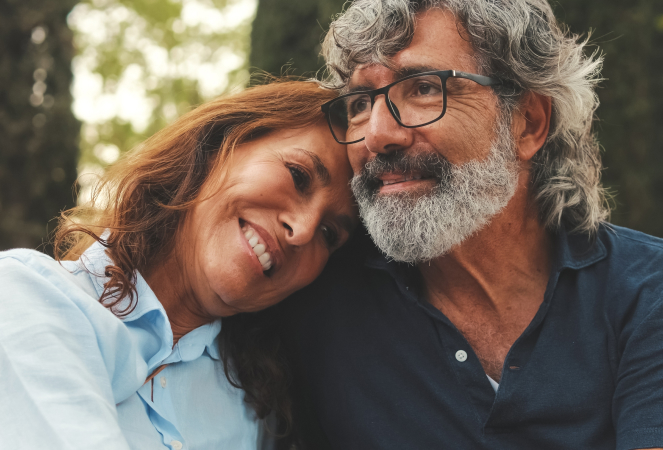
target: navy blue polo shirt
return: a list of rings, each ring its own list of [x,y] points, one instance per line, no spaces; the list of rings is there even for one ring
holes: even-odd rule
[[[623,228],[602,226],[595,240],[561,231],[555,238],[555,257],[541,308],[508,353],[497,393],[493,390],[480,363],[466,339],[442,313],[427,302],[421,293],[421,282],[417,269],[387,260],[374,250],[351,252],[330,262],[322,277],[282,305],[282,336],[294,373],[295,422],[308,447],[315,450],[498,449],[588,449],[622,450],[663,446],[663,240]],[[468,356],[456,358],[460,350]]]

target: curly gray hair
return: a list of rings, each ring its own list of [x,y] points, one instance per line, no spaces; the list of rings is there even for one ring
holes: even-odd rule
[[[593,89],[600,80],[602,57],[597,51],[588,56],[584,53],[588,41],[566,31],[559,26],[547,0],[356,0],[331,25],[321,49],[330,73],[328,82],[338,88],[344,87],[358,64],[375,63],[390,67],[390,58],[410,44],[418,14],[430,8],[442,8],[451,12],[465,31],[475,51],[475,60],[481,73],[508,81],[503,85],[493,87],[504,114],[512,114],[525,93],[532,92],[551,97],[553,111],[549,135],[544,145],[534,157],[531,176],[533,192],[539,206],[541,220],[547,229],[554,231],[564,223],[572,231],[593,234],[609,215],[605,192],[600,182],[601,169],[600,148],[592,132],[592,121],[599,101]]]

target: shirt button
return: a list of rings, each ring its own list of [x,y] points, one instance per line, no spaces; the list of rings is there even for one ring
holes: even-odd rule
[[[467,359],[467,353],[463,350],[458,350],[455,355],[457,361],[462,362],[466,361]]]
[[[162,388],[166,388],[167,382],[166,378],[165,377],[161,377],[160,379],[160,383]]]
[[[170,444],[173,450],[181,450],[183,447],[183,445],[180,441],[174,440],[170,442]]]

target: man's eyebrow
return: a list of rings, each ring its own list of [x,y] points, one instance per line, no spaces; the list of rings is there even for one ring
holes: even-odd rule
[[[397,80],[404,78],[408,76],[427,72],[431,72],[440,71],[440,68],[424,65],[418,66],[412,66],[404,67],[399,69],[395,72]]]
[[[300,148],[296,148],[294,149],[306,154],[310,158],[312,162],[317,176],[320,180],[323,186],[328,186],[331,181],[331,176],[328,170],[318,155],[308,150]]]
[[[359,91],[369,91],[374,89],[374,87],[373,86],[365,85],[357,85],[349,88],[343,91],[342,93],[345,94],[351,93]]]
[[[422,73],[429,72],[440,71],[440,69],[436,67],[424,65],[419,65],[415,66],[410,66],[401,68],[395,71],[395,81],[397,81],[408,76],[417,74]],[[347,88],[343,90],[343,94],[351,93],[359,91],[369,91],[377,88],[370,85],[361,84],[363,85],[355,85]]]

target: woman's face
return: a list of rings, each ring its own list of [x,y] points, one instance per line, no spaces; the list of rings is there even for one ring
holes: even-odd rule
[[[211,174],[201,193],[204,200],[196,205],[185,225],[182,244],[186,263],[186,277],[200,306],[206,313],[216,317],[263,309],[280,301],[290,294],[312,282],[321,272],[331,254],[347,241],[357,222],[357,210],[348,184],[352,173],[345,147],[335,142],[324,124],[307,128],[278,131],[239,146],[220,170]]]

